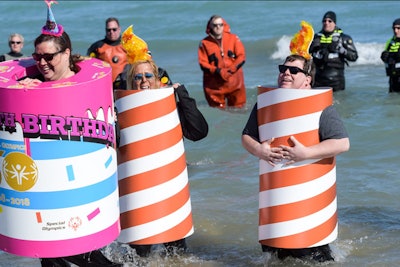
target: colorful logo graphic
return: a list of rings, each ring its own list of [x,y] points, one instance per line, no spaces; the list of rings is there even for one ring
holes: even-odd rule
[[[11,152],[4,158],[2,166],[2,171],[5,180],[11,188],[17,191],[26,191],[33,187],[37,181],[38,175],[38,169],[35,163],[32,158],[25,154],[20,152]]]

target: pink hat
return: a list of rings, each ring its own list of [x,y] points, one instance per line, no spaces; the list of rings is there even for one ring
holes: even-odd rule
[[[45,26],[42,27],[42,34],[44,34],[56,36],[61,36],[63,32],[63,28],[62,25],[56,23],[54,16],[51,9],[51,5],[54,3],[57,4],[57,1],[51,0],[44,0],[47,6],[48,6],[47,15],[47,20]]]

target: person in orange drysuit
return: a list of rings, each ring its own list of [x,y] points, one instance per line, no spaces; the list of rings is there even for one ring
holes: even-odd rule
[[[112,68],[113,89],[124,89],[126,86],[127,57],[126,52],[123,48],[121,44],[121,28],[118,19],[113,17],[109,17],[105,22],[105,26],[106,35],[104,39],[97,41],[90,46],[87,52],[87,56],[98,58],[110,64]]]
[[[242,108],[246,102],[246,92],[243,71],[243,66],[245,62],[245,48],[238,36],[230,32],[230,26],[220,15],[213,15],[207,23],[206,32],[209,35],[203,39],[200,43],[198,51],[198,59],[200,67],[203,72],[203,87],[206,99],[210,107],[214,107],[225,108],[227,106]]]

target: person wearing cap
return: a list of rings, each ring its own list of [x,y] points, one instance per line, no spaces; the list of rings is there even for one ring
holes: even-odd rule
[[[207,36],[200,43],[198,50],[198,60],[200,67],[203,72],[203,88],[206,100],[211,107],[225,108],[227,106],[241,108],[245,106],[246,100],[246,90],[244,80],[243,68],[246,58],[244,46],[238,36],[230,32],[230,26],[220,15],[213,15],[207,23],[206,30]]]
[[[114,89],[123,89],[126,85],[126,73],[127,69],[126,66],[128,62],[127,61],[126,51],[122,48],[121,41],[121,31],[120,24],[118,19],[114,17],[106,18],[105,25],[105,31],[106,35],[104,39],[99,40],[94,43],[88,48],[87,53],[88,56],[100,59],[110,64],[112,68],[112,75],[113,85]]]
[[[0,62],[10,60],[18,59],[24,57],[24,54],[22,53],[22,49],[24,45],[24,38],[21,34],[17,33],[14,33],[9,36],[8,40],[8,44],[10,48],[10,52],[0,56]]]
[[[260,136],[257,113],[258,107],[256,103],[242,132],[242,146],[251,154],[260,159],[264,160],[273,166],[285,160],[288,161],[284,164],[289,166],[301,161],[314,159],[329,158],[349,150],[350,144],[348,134],[334,106],[329,106],[322,111],[319,121],[319,133],[320,143],[310,146],[305,146],[293,136],[290,139],[294,146],[280,146],[276,147],[270,146],[275,139],[270,139],[264,142],[260,142]],[[312,89],[315,69],[312,59],[308,59],[296,54],[287,57],[281,66],[279,64],[278,84],[278,88],[295,89]],[[334,261],[329,244],[322,245],[314,247],[291,249],[273,247],[261,244],[262,251],[275,256],[279,259],[283,260],[288,257],[315,261],[320,262]]]
[[[336,25],[336,15],[333,11],[329,11],[324,14],[322,21],[322,27],[321,31],[315,34],[313,41],[310,46],[309,51],[312,54],[316,67],[315,87],[332,87],[334,91],[345,90],[345,76],[344,74],[345,64],[348,65],[348,61],[354,62],[358,59],[358,54],[352,38],[348,35],[344,34],[342,29]]]
[[[393,21],[392,27],[393,31],[393,36],[386,42],[385,49],[381,55],[381,59],[385,64],[386,71],[386,75],[389,76],[389,92],[400,92],[400,18],[398,18]]]

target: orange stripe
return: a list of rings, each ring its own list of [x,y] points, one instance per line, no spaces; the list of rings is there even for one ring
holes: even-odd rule
[[[328,97],[326,94],[331,92],[329,90],[325,93],[315,95],[287,101],[271,105],[258,109],[257,113],[258,121],[259,125],[280,120],[286,119],[309,114],[321,111],[332,104],[332,97]],[[330,96],[333,94],[328,94]]]
[[[146,104],[118,113],[118,122],[121,128],[122,129],[138,124],[155,119],[170,113],[176,109],[176,105],[175,98],[173,94],[172,94],[166,98]]]
[[[132,242],[131,244],[137,244],[141,245],[148,244],[157,244],[179,240],[183,238],[188,235],[188,234],[192,229],[193,225],[192,218],[192,214],[190,213],[185,220],[181,222],[177,225],[174,227],[166,231],[154,236]]]
[[[176,177],[183,172],[186,167],[186,158],[184,152],[179,158],[172,162],[164,166],[157,168],[119,180],[119,192],[120,196],[121,196],[149,188],[153,187],[166,182]]]
[[[311,198],[296,202],[282,205],[259,209],[259,225],[263,225],[275,223],[288,221],[308,216],[317,212],[321,210],[334,201],[336,194],[336,184],[335,184],[324,192]]]
[[[330,171],[335,167],[335,157],[331,158],[326,158],[312,164],[305,165],[300,167],[287,169],[275,172],[267,173],[260,175],[260,192],[272,189],[299,184],[311,181],[319,178]]]
[[[306,248],[311,246],[316,243],[321,241],[331,234],[334,230],[337,225],[337,211],[329,220],[328,220],[322,224],[314,228],[304,232],[297,234],[283,237],[261,240],[260,239],[260,243],[266,245],[273,247],[280,248],[290,248],[294,249],[299,248]]]
[[[148,138],[135,142],[130,143],[125,145],[118,148],[117,153],[118,164],[152,154],[166,149],[171,147],[175,145],[181,141],[183,136],[180,123],[177,126],[170,130]]]
[[[37,220],[38,223],[42,223],[42,219],[41,214],[40,212],[36,212],[36,216]]]
[[[293,136],[305,146],[309,146],[314,145],[319,143],[319,135],[318,129],[314,129],[306,132],[303,132],[285,136],[275,137],[273,142],[271,144],[272,147],[277,147],[281,145],[291,146],[295,146],[294,145],[290,140],[290,136]],[[267,140],[261,140],[261,142],[265,141]]]
[[[121,228],[124,229],[131,227],[136,226],[150,222],[164,217],[174,212],[183,206],[188,201],[190,197],[189,190],[189,184],[187,184],[182,190],[175,195],[171,197],[160,202],[136,209],[130,211],[124,212],[120,214],[120,218]]]

